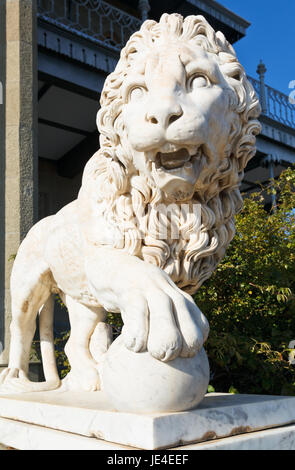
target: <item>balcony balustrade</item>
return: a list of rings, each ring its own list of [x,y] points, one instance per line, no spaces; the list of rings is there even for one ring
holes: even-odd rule
[[[248,77],[258,96],[260,100],[262,107],[262,114],[274,120],[294,129],[295,129],[295,105],[291,103],[288,96],[281,92],[265,84],[258,80],[248,76]],[[262,85],[265,88],[262,91]]]
[[[119,52],[126,43],[132,33],[136,31],[140,28],[142,21],[138,18],[127,13],[109,4],[102,0],[38,0],[38,17],[46,22],[57,26],[62,29],[67,30],[84,38]],[[264,64],[260,63],[257,70],[260,76],[260,80],[248,77],[259,97],[262,107],[262,114],[282,124],[295,129],[295,105],[291,103],[288,96],[273,88],[264,84],[264,74],[266,71]]]
[[[38,0],[38,18],[83,37],[87,39],[119,51],[125,45],[131,34],[140,28],[141,24],[141,20],[101,0]]]

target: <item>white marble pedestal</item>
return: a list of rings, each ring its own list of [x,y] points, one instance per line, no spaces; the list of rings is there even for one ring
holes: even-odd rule
[[[282,448],[295,450],[295,397],[219,394],[208,394],[197,408],[190,411],[174,413],[141,414],[125,413],[113,411],[102,392],[63,392],[54,391],[43,393],[25,393],[21,395],[0,395],[0,443],[18,449],[102,449],[106,450],[165,449],[185,450],[190,449],[278,449]]]

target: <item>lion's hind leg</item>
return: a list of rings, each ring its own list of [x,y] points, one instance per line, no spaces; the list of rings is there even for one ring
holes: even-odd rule
[[[36,318],[39,310],[47,301],[51,294],[49,284],[43,281],[46,275],[40,265],[37,277],[35,276],[36,272],[29,276],[27,272],[21,277],[21,270],[17,266],[18,273],[12,277],[11,290],[12,304],[12,319],[10,327],[11,335],[9,362],[8,367],[0,374],[0,383],[1,391],[8,389],[11,391],[33,391],[38,385],[29,381],[28,376],[29,363],[31,347],[36,327]]]
[[[70,371],[63,381],[62,386],[62,390],[77,390],[94,391],[100,389],[100,380],[97,363],[90,351],[90,340],[99,322],[104,321],[106,314],[104,309],[99,307],[88,307],[78,302],[66,294],[65,299],[65,303],[68,309],[71,329],[70,336],[65,348],[65,352],[68,358],[71,367]]]

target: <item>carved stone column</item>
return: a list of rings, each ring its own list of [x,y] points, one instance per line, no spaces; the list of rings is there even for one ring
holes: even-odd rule
[[[30,228],[37,220],[38,181],[37,125],[37,70],[36,61],[37,57],[36,26],[36,0],[2,0],[0,16],[1,20],[1,77],[4,93],[4,103],[1,109],[1,133],[0,137],[1,153],[1,170],[0,174],[2,179],[0,186],[0,223],[1,227],[0,238],[0,338],[1,346],[4,350],[0,356],[0,367],[7,364],[10,338],[9,325],[11,316],[9,287],[11,270],[13,262],[11,258],[17,251],[20,243]]]
[[[0,84],[1,89],[0,102],[0,356],[2,352],[4,341],[4,302],[5,304],[4,296],[5,274],[5,236],[4,238],[5,230],[5,89],[6,51],[5,42],[6,20],[5,15],[6,11],[4,2],[0,2]]]

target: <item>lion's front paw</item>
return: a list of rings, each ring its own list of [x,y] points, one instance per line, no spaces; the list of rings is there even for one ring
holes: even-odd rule
[[[150,325],[149,329],[148,350],[155,357],[163,361],[170,361],[178,356],[185,357],[194,357],[202,347],[208,335],[209,326],[207,320],[195,304],[191,296],[182,291],[167,277],[167,282],[158,283],[157,289],[152,292],[148,302],[149,304],[149,319]],[[163,287],[162,290],[158,290],[162,283]]]
[[[124,323],[122,331],[122,337],[126,348],[134,352],[140,352],[146,350],[148,331],[148,308],[146,299],[142,292],[135,289],[131,294],[127,292],[124,296],[124,307],[121,312]]]
[[[175,359],[181,352],[183,341],[182,336],[177,324],[175,316],[173,299],[165,291],[159,290],[158,288],[152,292],[148,301],[149,307],[149,326],[148,349],[152,356],[164,362]]]
[[[136,352],[148,350],[153,357],[164,362],[172,360],[179,356],[184,357],[193,357],[201,348],[208,335],[208,322],[195,304],[191,296],[182,291],[174,284],[166,273],[157,267],[145,266],[145,287],[130,290],[121,297],[121,311],[124,324],[122,335],[126,347]]]
[[[146,331],[141,329],[135,328],[130,328],[128,329],[125,324],[122,330],[122,334],[125,346],[128,347],[126,348],[135,352],[140,352],[145,350],[146,349],[147,337]]]
[[[149,335],[148,343],[147,348],[151,355],[157,359],[166,362],[174,359],[179,356],[181,351],[182,345],[182,338],[180,333],[177,328],[167,327],[161,330],[157,328],[151,328]]]
[[[202,347],[208,336],[209,326],[206,318],[195,304],[191,296],[183,292],[174,300],[176,317],[183,340],[182,348],[180,356],[183,357],[193,357]]]

